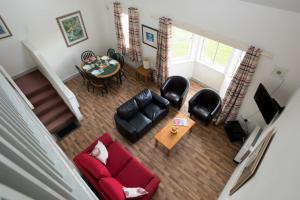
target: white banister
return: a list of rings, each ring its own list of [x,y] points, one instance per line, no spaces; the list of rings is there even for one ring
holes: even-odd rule
[[[77,119],[79,121],[83,119],[83,117],[79,109],[79,104],[76,97],[72,91],[65,85],[59,77],[54,71],[44,58],[33,45],[31,45],[29,41],[22,41],[22,42],[25,46],[31,53],[36,63],[39,70],[49,81],[58,93],[62,98],[63,100],[70,109]]]

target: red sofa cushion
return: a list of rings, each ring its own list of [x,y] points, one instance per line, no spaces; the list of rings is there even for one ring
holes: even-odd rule
[[[102,178],[98,183],[100,187],[101,187],[106,195],[112,200],[125,200],[125,196],[123,191],[122,186],[117,180],[111,177],[105,177],[107,178]]]
[[[115,178],[124,186],[127,187],[141,187],[145,188],[154,176],[151,172],[135,159],[132,159],[119,173]]]
[[[104,177],[109,177],[111,176],[109,171],[107,169],[101,162],[90,155],[86,153],[81,153],[77,158],[77,160],[82,166],[84,168],[88,171],[97,179]]]
[[[129,152],[125,149],[117,142],[113,142],[108,148],[108,158],[106,166],[109,171],[113,177],[118,174],[118,173],[132,158],[132,157]]]

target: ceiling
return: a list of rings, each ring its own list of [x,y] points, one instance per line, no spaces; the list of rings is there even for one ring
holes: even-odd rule
[[[300,0],[240,0],[242,1],[252,3],[259,4],[267,6],[284,10],[300,13]]]

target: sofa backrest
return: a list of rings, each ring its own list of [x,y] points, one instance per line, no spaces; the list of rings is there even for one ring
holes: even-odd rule
[[[136,101],[140,109],[142,109],[146,106],[152,102],[152,94],[150,90],[148,89],[146,89],[142,91],[133,98],[136,100]]]
[[[125,120],[130,118],[137,112],[139,108],[137,103],[135,99],[132,99],[128,101],[121,105],[117,110],[117,114],[122,118]]]

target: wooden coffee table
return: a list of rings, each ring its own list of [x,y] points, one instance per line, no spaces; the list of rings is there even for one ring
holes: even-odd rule
[[[186,118],[188,121],[188,126],[175,126],[173,120],[173,119],[168,122],[165,127],[160,130],[155,136],[155,148],[159,142],[161,144],[164,146],[168,149],[168,156],[170,156],[171,151],[173,148],[184,136],[192,131],[192,128],[195,123],[195,122],[186,115],[181,113],[178,114],[174,117],[177,118]],[[170,133],[172,127],[177,127],[177,134],[174,135]]]

